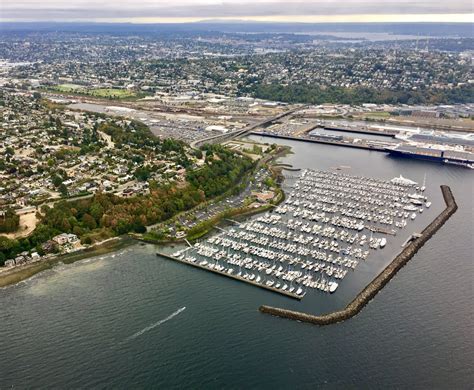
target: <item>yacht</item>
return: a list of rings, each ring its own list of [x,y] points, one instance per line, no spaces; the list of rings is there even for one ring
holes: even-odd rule
[[[330,293],[334,293],[338,287],[338,283],[333,281],[331,282],[329,282],[329,291]]]
[[[405,178],[401,175],[398,177],[396,177],[390,180],[391,183],[396,184],[409,186],[413,185],[417,185],[418,183],[409,179]]]

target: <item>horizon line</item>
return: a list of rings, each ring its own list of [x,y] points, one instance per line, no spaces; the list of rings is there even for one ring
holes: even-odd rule
[[[114,24],[123,23],[136,25],[141,24],[176,24],[199,23],[226,23],[284,23],[307,24],[333,24],[368,23],[372,24],[381,23],[440,23],[471,24],[474,19],[474,13],[469,14],[377,14],[355,15],[295,15],[290,17],[274,16],[256,16],[242,17],[237,19],[230,17],[211,17],[207,18],[185,17],[175,18],[177,17],[144,17],[122,18],[72,18],[64,19],[4,18],[0,18],[0,23],[75,23]]]

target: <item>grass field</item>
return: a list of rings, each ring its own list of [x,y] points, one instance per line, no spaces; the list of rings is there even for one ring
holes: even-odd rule
[[[71,84],[62,84],[51,88],[59,92],[68,93],[84,94],[101,98],[106,98],[121,99],[132,98],[137,96],[135,92],[123,89],[105,88],[88,88],[81,85]]]

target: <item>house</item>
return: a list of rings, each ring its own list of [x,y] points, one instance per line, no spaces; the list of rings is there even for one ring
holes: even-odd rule
[[[6,260],[4,264],[5,267],[10,268],[15,266],[16,264],[15,265],[15,260],[11,259],[10,260]]]
[[[66,233],[62,233],[62,234],[56,236],[51,239],[59,245],[63,245],[67,243],[68,241],[68,236]]]
[[[42,249],[46,252],[48,253],[53,252],[56,246],[56,242],[51,240],[48,240],[48,241],[42,244]]]
[[[33,252],[31,255],[32,262],[36,262],[41,260],[41,256],[36,252]]]
[[[78,235],[72,234],[67,234],[68,243],[73,243],[71,244],[78,242],[79,240],[80,239],[76,236]]]
[[[15,258],[15,264],[18,265],[16,266],[21,265],[26,263],[26,259],[22,256],[19,256]]]

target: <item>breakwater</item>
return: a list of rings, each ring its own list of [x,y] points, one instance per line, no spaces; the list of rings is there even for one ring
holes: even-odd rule
[[[368,285],[342,310],[320,316],[289,310],[262,305],[259,309],[261,312],[289,319],[320,325],[327,325],[344,321],[358,314],[362,309],[395,275],[417,252],[444,224],[457,210],[457,205],[451,190],[448,186],[442,185],[441,190],[446,204],[446,208],[425,228],[419,236],[403,249],[387,267]]]

